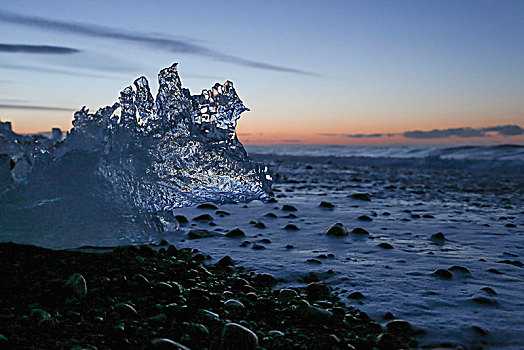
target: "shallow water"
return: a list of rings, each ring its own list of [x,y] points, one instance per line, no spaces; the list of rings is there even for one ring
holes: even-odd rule
[[[425,157],[408,158],[374,157],[341,157],[301,155],[281,155],[270,149],[264,154],[252,155],[255,160],[270,163],[275,178],[274,191],[278,203],[251,202],[247,204],[224,204],[218,208],[231,214],[221,217],[215,211],[192,207],[175,209],[174,214],[186,216],[191,222],[179,230],[164,232],[163,237],[180,247],[194,247],[212,255],[216,260],[227,254],[240,264],[250,269],[269,272],[282,279],[281,285],[304,285],[303,278],[311,273],[330,284],[344,301],[364,310],[377,321],[383,322],[382,315],[389,311],[424,331],[420,344],[430,347],[463,345],[469,348],[478,347],[512,349],[524,348],[524,319],[522,315],[524,302],[524,231],[524,171],[521,158],[503,162],[494,157],[491,161],[440,159]],[[13,240],[58,248],[85,245],[111,245],[158,241],[163,236],[146,225],[137,225],[133,217],[121,217],[119,213],[105,213],[107,221],[84,223],[80,213],[75,217],[64,218],[64,225],[77,224],[73,227],[58,227],[39,236],[28,236],[15,227],[0,232],[0,240]],[[330,237],[322,233],[334,222],[342,222],[351,230],[358,226],[370,232],[369,236],[350,234],[346,237]],[[187,232],[194,227],[216,232],[216,237],[194,240],[187,240]],[[452,279],[440,279],[432,273],[438,269],[448,269],[455,265],[467,268],[469,273],[451,269]],[[246,233],[246,239],[231,239],[222,235],[237,226]],[[195,222],[190,219],[205,213],[212,214],[213,222]],[[297,218],[286,217],[291,213],[281,209],[284,204],[295,205]],[[369,193],[371,201],[356,200],[349,196],[355,193]],[[83,229],[101,226],[100,234],[82,235]],[[346,297],[357,290],[366,297],[360,300],[351,300]],[[336,206],[333,210],[319,208],[320,201],[328,201]],[[43,208],[61,205],[58,200],[38,204]],[[38,222],[37,218],[26,218],[28,231]],[[445,235],[445,241],[432,240],[431,235],[439,232]],[[292,231],[282,229],[289,223],[295,224],[300,230]],[[266,229],[256,228],[251,222],[264,222]],[[378,243],[390,243],[394,249],[379,248]],[[497,295],[487,294],[483,287],[493,288]],[[368,215],[373,221],[358,220],[361,215]],[[254,243],[264,246],[262,250],[251,249]],[[118,227],[118,233],[108,234],[109,229]],[[474,302],[475,297],[492,304]],[[321,264],[310,263],[307,259],[317,259]],[[275,213],[277,218],[266,217],[266,213]],[[244,240],[252,242],[241,248]]]
[[[279,202],[266,204],[256,201],[248,204],[224,205],[219,207],[232,215],[220,218],[211,211],[184,207],[176,213],[192,218],[206,211],[214,216],[217,227],[205,223],[191,224],[183,229],[203,228],[223,234],[236,226],[244,230],[251,245],[240,247],[244,239],[230,239],[222,236],[197,240],[184,240],[185,234],[178,233],[166,237],[180,246],[196,247],[218,258],[226,254],[249,269],[268,271],[283,279],[282,285],[301,285],[300,280],[309,273],[314,272],[335,288],[344,300],[369,313],[375,319],[381,322],[383,313],[390,311],[398,318],[409,320],[414,326],[424,331],[421,341],[422,345],[430,347],[463,345],[469,348],[478,347],[515,349],[524,347],[524,319],[521,312],[524,305],[524,268],[517,266],[523,261],[524,239],[523,174],[472,171],[465,169],[451,170],[446,167],[403,167],[387,164],[354,166],[351,159],[316,158],[259,156],[264,161],[274,160],[273,168],[279,175],[273,189]],[[352,234],[346,237],[330,237],[323,234],[324,230],[334,222],[342,222],[349,228],[362,227],[370,232],[369,237]],[[448,269],[455,265],[467,268],[469,273],[451,269],[453,278],[449,280],[438,278],[432,273],[438,269]],[[281,210],[283,204],[291,204],[297,208],[295,219],[286,218],[289,213]],[[372,201],[368,202],[348,198],[352,193],[370,193]],[[355,291],[361,292],[366,297],[360,300],[349,300],[346,296]],[[335,205],[333,211],[319,208],[320,201],[327,201]],[[431,234],[443,232],[446,238],[443,242],[431,240]],[[262,221],[267,227],[263,229],[255,228],[249,221]],[[290,231],[282,229],[289,223],[295,224],[300,230]],[[480,299],[495,304],[490,306],[472,300],[480,296],[488,299]],[[377,245],[382,242],[390,243],[394,249],[383,249]],[[264,245],[264,250],[250,249],[253,243]],[[497,294],[493,296],[483,291],[484,287],[492,288]],[[323,264],[313,264],[306,261],[314,257]],[[361,215],[368,215],[373,221],[358,220]],[[277,218],[265,217],[268,212],[276,213]],[[322,255],[334,254],[333,258],[317,258]],[[261,239],[269,239],[272,243],[261,243]],[[488,272],[495,268],[500,274]],[[510,223],[517,227],[505,227]]]

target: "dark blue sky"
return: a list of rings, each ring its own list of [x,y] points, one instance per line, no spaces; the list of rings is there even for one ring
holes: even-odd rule
[[[524,1],[266,1],[262,2],[240,1],[215,2],[171,1],[140,2],[126,1],[55,2],[47,1],[4,1],[0,5],[0,119],[11,120],[18,131],[35,131],[57,126],[69,129],[73,111],[85,105],[94,109],[117,100],[118,92],[140,75],[146,75],[153,83],[160,69],[177,60],[183,83],[196,93],[218,81],[233,80],[239,94],[251,109],[240,122],[239,131],[248,142],[283,142],[292,138],[306,142],[387,142],[396,138],[346,138],[347,134],[396,134],[413,130],[451,129],[464,127],[481,128],[524,122]]]

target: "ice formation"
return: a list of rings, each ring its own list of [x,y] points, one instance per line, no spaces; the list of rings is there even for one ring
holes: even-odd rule
[[[247,110],[230,81],[216,85],[198,95],[191,95],[188,89],[182,87],[176,63],[159,72],[159,87],[156,99],[152,96],[147,79],[142,75],[120,93],[119,101],[90,114],[85,107],[74,114],[73,127],[63,141],[59,130],[54,131],[51,138],[38,138],[18,135],[12,132],[9,122],[0,123],[0,200],[7,201],[13,196],[39,197],[39,201],[54,199],[74,198],[109,207],[118,207],[124,211],[163,212],[205,201],[222,202],[235,202],[266,198],[271,186],[271,178],[267,166],[251,161],[236,134],[236,123],[242,112]]]

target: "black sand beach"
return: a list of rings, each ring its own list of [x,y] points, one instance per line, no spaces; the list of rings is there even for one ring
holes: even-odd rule
[[[0,269],[0,347],[7,349],[284,349],[387,349],[413,348],[417,346],[410,323],[392,319],[385,328],[370,319],[367,314],[341,302],[324,283],[311,282],[304,288],[272,289],[279,282],[270,274],[249,272],[238,266],[227,256],[210,265],[210,257],[192,249],[179,249],[165,242],[160,246],[125,246],[110,249],[52,250],[26,245],[0,243],[1,264]]]

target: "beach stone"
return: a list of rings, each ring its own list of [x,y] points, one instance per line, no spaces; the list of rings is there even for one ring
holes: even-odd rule
[[[172,244],[171,243],[168,247],[166,252],[168,256],[172,256],[176,255],[176,254],[178,250],[176,246]]]
[[[354,193],[356,194],[351,194],[350,197],[357,200],[366,201],[371,201],[370,195],[366,193]]]
[[[361,299],[365,298],[363,294],[361,292],[355,291],[357,292],[353,292],[348,295],[348,299],[357,300],[357,299]]]
[[[381,317],[385,320],[392,320],[396,317],[392,313],[388,311],[389,312],[387,312]]]
[[[442,279],[451,279],[453,278],[453,274],[449,271],[444,269],[438,269],[434,271],[433,274],[434,275]]]
[[[282,210],[285,211],[297,211],[297,208],[291,205],[286,205],[288,204],[284,205],[283,204]]]
[[[289,219],[293,219],[298,218],[298,216],[292,213],[291,213],[286,216],[283,217]]]
[[[203,214],[193,218],[193,221],[212,221],[214,218],[209,214]]]
[[[362,228],[358,227],[357,227],[352,230],[352,233],[362,235],[369,235],[369,232],[366,230]]]
[[[298,293],[293,289],[289,288],[283,288],[285,289],[281,289],[279,293],[279,296],[285,298],[294,298],[298,297]]]
[[[363,221],[365,221],[370,222],[374,220],[370,217],[366,215],[362,215],[358,217],[358,220]]]
[[[471,328],[477,333],[483,336],[484,336],[488,335],[488,331],[487,331],[484,329],[478,326],[473,325]]]
[[[466,274],[470,274],[470,270],[465,267],[456,265],[455,265],[451,267],[447,270],[454,272],[458,272]]]
[[[300,304],[296,310],[298,316],[302,319],[312,324],[322,324],[330,320],[333,315],[333,313],[329,311],[322,308],[304,304]]]
[[[472,301],[479,304],[489,306],[494,306],[498,305],[498,302],[496,300],[482,296],[477,296],[472,298]]]
[[[498,294],[491,288],[489,287],[484,287],[480,289],[485,292],[487,294],[491,296],[494,296]]]
[[[399,349],[402,348],[402,345],[398,339],[393,335],[389,333],[380,333],[376,340],[377,347],[381,350]]]
[[[32,309],[30,312],[30,318],[38,323],[38,325],[43,326],[48,326],[52,327],[57,324],[56,323],[56,319],[55,321],[52,316],[46,311],[42,309],[36,308],[37,309]]]
[[[431,239],[437,241],[441,241],[445,240],[445,237],[443,233],[441,232],[436,233],[431,235]]]
[[[215,210],[219,208],[215,205],[211,203],[202,203],[197,206],[198,209]]]
[[[505,259],[507,260],[501,260],[496,263],[509,264],[518,267],[523,267],[524,265],[521,261],[517,260],[509,260]]]
[[[176,214],[175,219],[178,221],[180,225],[184,225],[188,224],[188,220],[185,216],[181,215],[177,215]]]
[[[257,274],[253,279],[253,283],[258,286],[261,287],[270,287],[276,284],[277,282],[276,278],[270,274],[266,273],[260,273],[262,274]]]
[[[325,232],[326,235],[334,236],[339,237],[348,235],[348,230],[346,226],[342,223],[338,222],[334,224],[333,224],[326,229]]]
[[[235,299],[230,299],[225,302],[224,303],[224,307],[232,309],[245,309],[245,307],[243,303]]]
[[[156,338],[151,341],[151,349],[166,350],[188,350],[190,349],[181,344],[165,338]]]
[[[296,225],[292,224],[287,224],[284,228],[284,230],[293,231],[298,231],[299,229]]]
[[[220,217],[230,216],[230,213],[226,211],[222,210],[218,210],[214,213]]]
[[[233,259],[229,256],[225,255],[227,256],[225,256],[218,260],[217,265],[218,267],[222,268],[235,265]]]
[[[391,244],[384,242],[380,243],[379,242],[378,246],[384,249],[394,249],[394,248]]]
[[[487,270],[488,272],[496,274],[501,274],[503,273],[498,270],[493,268],[491,268]]]
[[[311,283],[310,283],[306,286],[305,291],[307,295],[310,300],[319,300],[328,297],[331,293],[330,288],[326,285],[321,283],[313,282]]]
[[[86,296],[87,294],[87,284],[85,278],[79,273],[75,273],[67,280],[66,284],[76,295],[81,296]]]
[[[226,234],[226,237],[233,238],[238,238],[245,237],[245,233],[240,229],[238,228],[236,228],[230,231]]]
[[[397,335],[410,334],[414,331],[410,323],[404,320],[398,320],[394,320],[387,323],[386,327],[390,333]]]
[[[256,243],[254,243],[251,248],[255,250],[263,250],[267,248],[264,245]]]
[[[216,235],[216,233],[203,229],[192,229],[194,230],[190,230],[187,234],[188,239],[199,239],[212,237]]]
[[[268,213],[263,216],[267,217],[272,218],[277,218],[277,215],[273,213]]]
[[[321,201],[320,205],[319,203],[319,207],[326,209],[334,209],[335,205],[329,202],[324,201]]]
[[[270,330],[268,333],[268,335],[270,335],[274,337],[284,337],[285,335],[284,333],[278,330]]]
[[[138,315],[138,313],[134,307],[126,303],[118,303],[113,306],[114,310],[123,317],[134,317],[134,316]]]
[[[262,222],[258,222],[253,226],[260,229],[265,229],[266,227],[266,225]]]
[[[323,263],[321,261],[317,259],[311,258],[312,259],[307,259],[307,261],[308,263],[317,264],[319,265]]]
[[[227,323],[224,327],[222,333],[222,348],[225,350],[229,350],[246,349],[244,350],[256,349],[258,345],[258,337],[254,332],[247,328],[239,324],[235,323]]]

